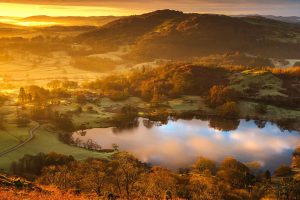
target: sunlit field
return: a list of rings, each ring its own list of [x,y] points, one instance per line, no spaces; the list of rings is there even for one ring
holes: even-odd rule
[[[23,84],[21,85],[39,84],[43,85],[52,80],[59,79],[72,79],[81,81],[83,80],[94,79],[100,76],[99,74],[89,72],[75,68],[71,64],[71,57],[67,55],[63,52],[53,52],[49,57],[43,56],[39,56],[32,54],[21,54],[14,53],[14,55],[10,62],[0,62],[1,67],[2,83],[16,85]]]

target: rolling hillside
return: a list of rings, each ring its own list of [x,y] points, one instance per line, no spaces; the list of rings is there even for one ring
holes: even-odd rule
[[[108,16],[83,17],[77,16],[52,16],[40,15],[38,16],[33,16],[20,19],[19,21],[24,22],[30,21],[35,22],[53,22],[59,24],[57,25],[74,26],[101,26],[113,21],[121,18],[122,17]]]
[[[108,47],[114,49],[121,45],[134,45],[133,49],[129,57],[141,60],[150,60],[156,58],[181,58],[212,54],[213,53],[222,53],[230,51],[239,51],[249,53],[255,55],[261,55],[269,57],[294,58],[300,57],[300,26],[296,24],[292,24],[261,17],[232,17],[221,15],[197,14],[186,14],[181,12],[169,10],[161,10],[136,16],[125,17],[107,24],[95,30],[79,35],[75,40],[89,44],[99,49]]]
[[[0,23],[0,37],[14,36],[24,34],[28,34],[29,32],[29,30],[27,30],[23,27],[15,25],[8,24],[4,23]]]

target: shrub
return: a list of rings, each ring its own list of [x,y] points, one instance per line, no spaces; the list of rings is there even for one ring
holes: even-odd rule
[[[204,173],[208,171],[209,172],[212,174],[215,174],[217,169],[216,167],[216,163],[213,161],[207,158],[203,157],[199,157],[195,163],[194,163],[193,167],[193,171],[200,173]]]
[[[289,176],[293,174],[293,173],[290,167],[285,165],[283,165],[281,166],[275,170],[274,174],[276,177],[280,177]]]
[[[292,161],[292,167],[295,168],[300,168],[300,147],[296,148],[296,149],[293,154]]]
[[[221,86],[216,86],[216,85],[212,87],[209,92],[209,101],[210,105],[214,107],[220,105],[221,105],[228,101],[234,100],[237,96],[237,95],[236,91],[228,87],[220,85]]]
[[[267,112],[267,106],[263,104],[259,104],[255,106],[255,109],[256,113],[261,114],[266,114]]]
[[[244,188],[249,184],[250,172],[249,168],[247,166],[233,158],[228,157],[230,158],[225,158],[220,165],[217,175],[221,180],[223,180],[231,185],[232,187],[242,189],[240,188]]]
[[[224,105],[218,107],[217,110],[218,114],[223,117],[235,118],[238,117],[239,113],[239,108],[237,103],[232,101],[228,102],[227,102],[223,104]]]

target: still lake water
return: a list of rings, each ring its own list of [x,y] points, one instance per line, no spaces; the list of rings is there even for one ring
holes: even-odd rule
[[[241,120],[235,130],[229,131],[221,131],[211,127],[210,122],[196,119],[188,120],[179,120],[175,121],[169,120],[167,124],[156,126],[158,125],[149,126],[149,121],[140,118],[138,126],[132,129],[119,130],[117,131],[113,128],[96,128],[86,130],[86,133],[83,137],[78,131],[72,135],[74,139],[78,138],[84,142],[90,139],[99,144],[103,148],[111,148],[113,143],[118,144],[120,149],[128,151],[132,153],[142,161],[150,163],[154,165],[160,165],[174,169],[190,166],[198,156],[204,156],[219,162],[227,156],[232,156],[243,162],[250,162],[255,161],[260,163],[264,169],[275,170],[280,164],[290,164],[293,150],[300,145],[300,134],[295,131],[283,131],[274,124],[267,122],[263,128],[258,128],[254,121],[249,121]]]

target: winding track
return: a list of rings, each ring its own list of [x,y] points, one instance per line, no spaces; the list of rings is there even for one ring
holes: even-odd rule
[[[6,150],[2,152],[0,152],[0,157],[1,157],[13,151],[14,151],[23,146],[34,138],[34,133],[40,126],[40,125],[38,122],[37,125],[30,129],[28,132],[29,137],[26,140],[19,144]]]

